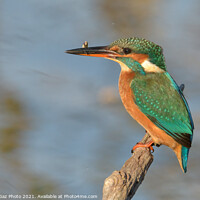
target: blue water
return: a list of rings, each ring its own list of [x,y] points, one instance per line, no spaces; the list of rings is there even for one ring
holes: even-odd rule
[[[164,49],[168,70],[179,84],[184,83],[186,87],[184,93],[189,103],[195,123],[195,135],[189,158],[188,173],[183,174],[172,151],[165,147],[155,148],[154,161],[142,185],[135,195],[135,199],[177,199],[199,199],[200,177],[199,166],[200,162],[199,147],[200,139],[199,135],[200,109],[199,105],[200,97],[200,67],[200,43],[199,39],[200,29],[199,12],[200,2],[196,0],[186,1],[177,0],[171,1],[128,1],[112,0],[108,1],[86,0],[82,1],[64,0],[0,0],[0,63],[1,67],[0,104],[0,126],[1,130],[0,155],[0,194],[95,194],[101,200],[103,180],[114,171],[120,169],[125,161],[130,157],[130,148],[143,137],[144,131],[125,111],[119,97],[117,87],[120,68],[117,63],[99,58],[90,58],[64,54],[65,49],[79,48],[86,39],[90,46],[105,45],[121,37],[140,36],[160,44]],[[19,110],[9,108],[13,105],[19,104]]]

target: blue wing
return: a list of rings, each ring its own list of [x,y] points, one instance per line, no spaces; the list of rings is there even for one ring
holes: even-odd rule
[[[135,96],[135,103],[139,108],[153,123],[172,137],[179,143],[188,148],[191,146],[192,137],[194,126],[190,110],[185,98],[182,92],[177,85],[170,75],[166,72],[161,74],[155,73],[149,73],[144,76],[140,78],[134,78],[131,84],[131,88]]]

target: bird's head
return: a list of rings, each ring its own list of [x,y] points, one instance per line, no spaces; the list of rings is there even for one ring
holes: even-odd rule
[[[95,47],[90,47],[68,50],[65,52],[67,53],[79,55],[99,57],[102,57],[113,60],[117,62],[121,65],[122,69],[123,70],[127,70],[138,71],[142,73],[162,73],[166,71],[165,61],[164,58],[162,48],[154,43],[147,40],[135,37],[134,38],[122,39],[117,40],[107,46]]]

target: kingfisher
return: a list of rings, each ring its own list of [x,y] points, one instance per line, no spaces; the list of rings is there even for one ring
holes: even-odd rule
[[[83,48],[79,48],[65,51],[66,53],[78,55],[98,57],[103,57],[115,61],[121,65],[121,71],[119,79],[119,91],[122,102],[127,111],[146,131],[151,137],[151,141],[146,144],[137,144],[133,149],[141,146],[150,148],[154,145],[158,146],[165,145],[172,149],[175,153],[183,172],[187,173],[187,164],[189,151],[192,142],[194,125],[190,109],[181,89],[166,69],[166,65],[162,47],[152,42],[142,38],[134,37],[131,38],[119,39],[107,46],[89,47],[83,44]]]

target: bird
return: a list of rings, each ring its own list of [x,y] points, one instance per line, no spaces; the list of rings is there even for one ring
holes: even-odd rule
[[[105,46],[89,47],[87,42],[81,48],[73,49],[65,51],[66,53],[85,56],[102,57],[114,61],[120,64],[121,70],[118,83],[120,96],[123,104],[128,113],[142,126],[151,137],[151,141],[147,144],[137,144],[132,150],[140,146],[151,148],[151,150],[153,145],[159,146],[164,144],[173,150],[177,158],[181,168],[185,174],[187,171],[187,166],[189,151],[192,143],[193,135],[194,125],[190,109],[183,92],[184,84],[180,88],[167,70],[162,47],[146,39],[137,37],[132,37],[130,38],[124,38],[116,40],[109,45]]]

